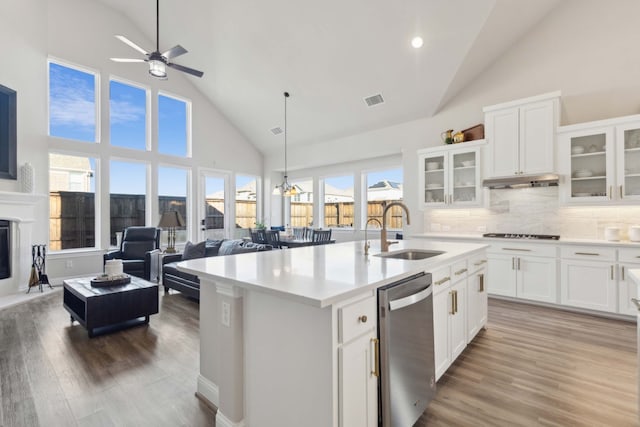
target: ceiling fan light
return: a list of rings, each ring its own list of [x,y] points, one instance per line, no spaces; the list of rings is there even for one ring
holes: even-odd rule
[[[157,78],[163,78],[161,79],[167,78],[166,67],[164,63],[160,61],[156,60],[150,60],[149,63],[150,68],[149,69],[149,74]]]

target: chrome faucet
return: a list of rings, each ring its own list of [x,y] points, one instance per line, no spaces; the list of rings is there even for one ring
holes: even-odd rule
[[[377,222],[381,229],[382,227],[382,223],[376,218],[368,218],[365,225],[365,238],[364,251],[364,255],[368,255],[368,253],[370,246],[370,242],[368,241],[367,234],[367,229],[369,222],[373,221]]]
[[[394,206],[399,206],[405,211],[407,219],[407,225],[411,224],[410,223],[410,218],[409,211],[407,207],[404,203],[400,202],[393,202],[385,206],[383,211],[382,218],[382,228],[380,233],[381,243],[381,252],[388,252],[389,248],[389,245],[398,243],[398,241],[387,241],[386,216],[389,209]]]

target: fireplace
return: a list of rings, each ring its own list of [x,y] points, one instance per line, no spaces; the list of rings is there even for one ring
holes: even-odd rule
[[[5,279],[11,277],[11,225],[10,221],[4,220],[0,220],[0,279]]]

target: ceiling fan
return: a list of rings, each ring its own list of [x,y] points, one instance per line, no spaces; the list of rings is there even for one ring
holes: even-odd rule
[[[163,79],[167,79],[166,66],[170,67],[197,77],[202,77],[204,73],[200,71],[171,62],[170,61],[175,58],[189,52],[181,46],[177,45],[168,50],[163,53],[159,52],[159,0],[157,0],[156,19],[156,50],[150,53],[146,51],[142,48],[122,35],[116,35],[115,37],[124,43],[146,56],[146,59],[118,58],[109,58],[113,61],[118,62],[145,62],[149,63],[149,74],[156,78]]]

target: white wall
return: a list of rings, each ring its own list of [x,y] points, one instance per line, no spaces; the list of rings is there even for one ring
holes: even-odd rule
[[[0,18],[0,43],[3,56],[0,71],[0,83],[18,91],[18,166],[30,161],[36,169],[35,193],[48,194],[48,150],[74,146],[48,137],[47,106],[47,57],[50,56],[98,71],[101,79],[102,141],[108,141],[108,80],[111,75],[149,86],[154,96],[160,90],[192,100],[193,110],[193,159],[180,163],[193,169],[192,183],[195,191],[199,167],[262,176],[263,156],[220,113],[190,82],[191,77],[169,69],[169,79],[165,81],[150,79],[145,64],[117,64],[108,59],[113,56],[135,56],[136,52],[114,38],[114,34],[123,34],[144,46],[153,46],[154,42],[143,36],[129,19],[98,1],[74,0],[22,0],[3,2]],[[49,276],[54,278],[93,273],[102,268],[102,250],[88,256],[67,254],[62,258],[51,255],[47,267]],[[39,211],[34,231],[34,243],[48,243],[48,202]],[[0,180],[0,191],[19,192],[20,188],[18,181]],[[108,192],[104,194],[100,213],[103,223],[108,221]],[[154,156],[150,159],[152,170],[167,161],[167,157]],[[195,203],[191,208],[190,223],[196,224],[199,217]],[[108,231],[102,230],[102,247],[108,246]],[[97,155],[104,151],[98,143],[90,148]],[[149,160],[149,154],[126,154]],[[73,269],[65,268],[67,260],[72,260]],[[205,70],[205,78],[211,78]],[[102,184],[109,182],[105,177]]]
[[[402,153],[403,159],[405,200],[416,218],[418,211],[417,149],[441,144],[440,133],[446,129],[463,129],[484,121],[481,107],[557,90],[562,90],[561,108],[562,112],[561,125],[638,113],[640,108],[640,55],[635,54],[640,44],[640,29],[630,23],[630,17],[640,16],[640,2],[632,0],[618,0],[611,2],[596,0],[565,0],[534,29],[458,94],[434,116],[375,131],[320,143],[312,147],[289,149],[289,162],[291,169],[330,164],[340,161]],[[265,171],[281,169],[282,155],[277,153],[265,158]],[[409,234],[428,231],[428,214],[424,221],[414,221],[407,229]]]

